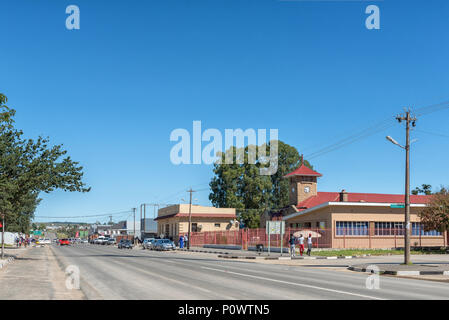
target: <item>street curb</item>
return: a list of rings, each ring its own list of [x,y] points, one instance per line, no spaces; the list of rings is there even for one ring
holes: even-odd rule
[[[6,261],[2,262],[0,262],[0,270],[4,268],[15,261],[16,259],[20,257],[20,255],[24,253],[23,251],[18,253],[14,256],[10,256]],[[30,249],[30,247],[26,247],[28,248],[25,248],[24,251],[26,251]],[[20,249],[22,249],[23,250],[21,247]],[[20,248],[16,248],[18,249]]]
[[[272,257],[250,256],[236,256],[222,255],[218,255],[219,258],[238,259],[254,259],[275,260],[316,260],[325,259],[332,260],[341,259],[345,259],[360,258],[369,256],[371,255],[350,256],[335,256],[325,257],[321,256],[315,257],[303,257],[305,256],[299,257]]]
[[[202,250],[195,250],[181,249],[177,248],[176,250],[175,248],[175,251],[179,251],[194,252],[204,253],[219,254],[223,255],[225,254],[229,254],[229,252],[216,251]]]
[[[386,270],[377,272],[373,272],[373,270],[369,269],[368,272],[366,268],[351,266],[347,268],[349,270],[357,272],[362,272],[375,273],[389,275],[406,276],[427,275],[445,275],[449,276],[449,271],[419,271],[415,270],[411,271],[403,271],[399,270],[399,271]]]
[[[11,263],[14,262],[15,258],[16,257],[12,257],[12,256],[10,257],[6,260],[4,262],[0,262],[0,269],[2,269]]]

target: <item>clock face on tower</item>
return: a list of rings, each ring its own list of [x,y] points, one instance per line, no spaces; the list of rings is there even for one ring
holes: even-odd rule
[[[307,186],[304,188],[304,192],[307,193],[311,192],[310,191],[310,187],[308,186]]]

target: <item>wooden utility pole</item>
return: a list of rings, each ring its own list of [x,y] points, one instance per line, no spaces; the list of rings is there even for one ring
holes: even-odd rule
[[[189,209],[189,221],[188,232],[188,236],[187,249],[190,249],[191,237],[191,218],[192,200],[192,193],[195,192],[191,187],[187,192],[191,193],[190,194]]]
[[[410,257],[410,124],[415,128],[416,117],[412,117],[409,109],[404,115],[395,117],[399,122],[406,121],[406,143],[405,147],[406,155],[406,161],[405,184],[405,223],[404,246],[404,264],[411,264]]]
[[[132,208],[133,212],[133,220],[134,218],[133,228],[134,232],[133,230],[133,245],[135,245],[136,234],[136,230],[135,225],[136,227],[135,221],[136,223],[135,218],[136,208]]]
[[[1,255],[1,259],[4,259],[4,243],[5,227],[5,214],[3,213],[1,214],[2,220],[2,240]]]

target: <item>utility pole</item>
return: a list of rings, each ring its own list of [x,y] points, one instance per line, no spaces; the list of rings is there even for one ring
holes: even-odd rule
[[[5,226],[5,214],[3,213],[1,214],[2,218],[2,240],[1,255],[1,259],[4,259],[4,242]]]
[[[135,218],[136,208],[132,208],[133,212],[134,221],[133,226],[134,231],[133,234],[133,245],[135,245],[135,240],[136,230],[135,225],[136,227],[135,221],[136,223]]]
[[[192,200],[192,193],[195,192],[191,187],[187,192],[191,193],[190,194],[189,211],[189,219],[188,234],[188,238],[187,247],[188,251],[190,249],[191,237],[191,218]]]
[[[112,215],[108,216],[110,217],[110,237],[112,237],[112,223],[113,225],[112,220]]]
[[[409,108],[404,115],[398,115],[396,118],[400,124],[404,120],[406,123],[406,143],[405,147],[406,155],[406,161],[405,184],[405,224],[404,247],[404,264],[411,264],[410,257],[410,124],[415,128],[416,117],[412,117],[411,113]]]

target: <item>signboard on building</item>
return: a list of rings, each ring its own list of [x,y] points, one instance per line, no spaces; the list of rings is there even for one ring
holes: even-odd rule
[[[269,234],[285,234],[285,221],[267,221],[266,224],[266,233]]]
[[[390,204],[390,208],[405,208],[405,204]]]

